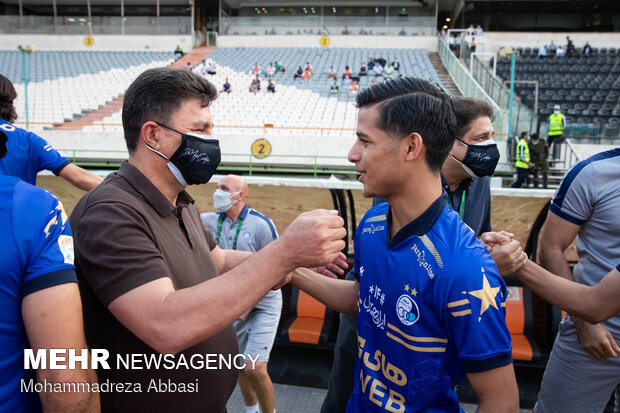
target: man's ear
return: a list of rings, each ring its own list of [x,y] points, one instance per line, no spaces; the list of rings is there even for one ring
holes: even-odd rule
[[[420,134],[415,131],[407,136],[403,140],[403,144],[406,146],[405,161],[413,161],[418,160],[421,156],[425,156],[426,149],[422,138]]]
[[[143,124],[141,128],[140,139],[152,148],[159,151],[160,142],[159,135],[159,131],[161,128],[158,124],[152,121],[148,121]]]

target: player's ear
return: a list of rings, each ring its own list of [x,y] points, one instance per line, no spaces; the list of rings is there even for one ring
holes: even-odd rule
[[[420,158],[420,156],[423,156],[425,152],[424,142],[420,134],[415,131],[407,136],[403,139],[403,145],[405,145],[405,161],[414,161]]]

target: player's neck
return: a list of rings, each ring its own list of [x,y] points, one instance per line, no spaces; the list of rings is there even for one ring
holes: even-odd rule
[[[400,191],[396,194],[387,198],[390,205],[391,217],[391,222],[390,233],[392,238],[401,229],[406,225],[416,219],[426,211],[442,194],[441,178],[439,174],[423,179],[418,180],[418,185],[414,184],[407,186],[407,190]]]

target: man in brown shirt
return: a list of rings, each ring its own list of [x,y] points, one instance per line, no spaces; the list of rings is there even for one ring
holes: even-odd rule
[[[99,369],[99,381],[112,383],[115,389],[101,394],[103,411],[145,411],[222,412],[235,384],[238,374],[234,366],[220,365],[220,359],[233,361],[238,349],[232,322],[254,305],[269,289],[280,284],[286,275],[297,267],[319,266],[338,259],[345,233],[342,219],[330,211],[315,211],[298,216],[281,237],[257,253],[218,249],[210,233],[202,225],[192,198],[184,190],[185,185],[203,183],[209,180],[220,160],[219,143],[211,136],[213,127],[209,104],[216,96],[216,88],[202,77],[181,69],[158,68],[147,70],[134,81],[125,94],[123,108],[123,126],[130,157],[120,168],[79,202],[70,217],[75,239],[76,264],[84,306],[86,336],[90,347],[110,350],[110,370]],[[159,367],[147,366],[145,359],[156,359],[161,354],[168,354]],[[117,357],[132,364],[126,367]]]

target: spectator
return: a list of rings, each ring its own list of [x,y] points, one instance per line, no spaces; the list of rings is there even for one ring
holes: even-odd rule
[[[354,96],[356,96],[358,92],[358,84],[355,80],[351,82],[348,95],[349,97]]]
[[[365,63],[362,63],[362,65],[358,73],[358,77],[365,76],[367,75],[368,71]]]
[[[3,223],[0,227],[0,261],[3,267],[0,283],[0,362],[2,369],[0,376],[0,409],[4,412],[99,412],[99,393],[88,390],[93,383],[97,383],[96,373],[88,367],[89,359],[85,359],[86,367],[78,362],[74,368],[60,360],[58,369],[46,364],[27,370],[24,365],[26,361],[25,349],[32,349],[35,357],[40,350],[49,358],[52,349],[75,350],[77,355],[88,348],[85,340],[80,296],[73,261],[73,238],[62,203],[48,191],[31,185],[14,176],[0,175],[0,218]],[[23,389],[38,382],[49,383],[55,387],[78,383],[85,386],[66,391],[45,390],[39,393]],[[1,128],[0,133],[0,160],[7,154],[7,136]]]
[[[372,71],[373,70],[376,63],[375,64],[374,58],[371,57],[369,60],[369,62],[367,64],[368,71]]]
[[[234,323],[241,354],[246,355],[245,368],[240,371],[239,382],[247,412],[258,413],[260,404],[260,412],[274,413],[274,397],[273,386],[267,369],[270,353],[273,346],[282,308],[282,295],[280,290],[273,290],[266,293],[247,315]],[[270,219],[247,205],[248,187],[246,180],[237,175],[227,175],[220,180],[213,196],[215,208],[221,212],[201,213],[201,221],[215,236],[216,242],[221,249],[257,252],[279,237],[275,227]],[[247,356],[256,358],[255,366]]]
[[[384,76],[386,79],[390,79],[393,77],[394,71],[394,67],[390,64],[392,63],[387,63],[387,65],[384,70]]]
[[[271,289],[285,281],[285,276],[299,266],[316,266],[340,259],[345,232],[342,219],[327,212],[316,211],[304,215],[289,225],[288,230],[266,248],[256,253],[219,249],[211,232],[203,227],[198,211],[184,187],[209,182],[220,162],[221,155],[218,140],[213,138],[213,122],[209,105],[216,96],[216,88],[199,75],[173,68],[154,68],[143,72],[128,88],[123,100],[123,125],[130,159],[77,204],[70,218],[75,238],[76,270],[83,299],[87,341],[91,348],[105,348],[124,358],[137,353],[148,359],[165,353],[180,362],[196,358],[208,363],[205,355],[215,354],[233,361],[238,353],[238,344],[232,323],[252,308]],[[143,392],[101,392],[102,411],[125,412],[132,405],[138,412],[222,412],[237,382],[237,369],[223,365],[219,369],[197,368],[167,369],[163,366],[140,369],[125,368],[119,364],[110,369],[99,369],[99,382],[128,382],[140,385]],[[144,392],[153,381],[157,383],[195,383],[200,392]]]
[[[311,77],[313,74],[313,68],[312,66],[308,61],[304,70],[309,72]]]
[[[455,38],[455,33],[451,33],[447,40],[447,43],[451,51],[456,54],[455,42],[456,36]]]
[[[339,93],[339,83],[336,78],[331,82],[330,87],[330,93],[335,94]]]
[[[267,88],[267,92],[275,93],[275,85],[271,79],[269,79]]]
[[[276,72],[285,72],[286,70],[284,63],[280,61],[276,61],[276,65],[275,63],[276,68]]]
[[[475,35],[475,29],[473,25],[474,24],[470,24],[470,25],[467,30],[468,30],[468,34],[472,36]]]
[[[266,71],[266,76],[268,77],[272,77],[275,75],[276,71],[276,69],[274,65],[270,62],[268,67]]]
[[[312,74],[309,70],[304,70],[303,75],[303,80],[307,82],[309,82],[311,80]]]
[[[441,37],[445,40],[447,35],[447,31],[443,26],[440,32]]]
[[[528,174],[530,169],[534,166],[531,161],[529,148],[528,141],[529,133],[525,131],[521,133],[520,139],[516,147],[515,161],[515,165],[517,172],[517,178],[510,188],[521,188],[524,183],[527,183]]]
[[[328,71],[327,77],[328,79],[332,79],[336,80],[337,78],[337,73],[333,66],[330,66],[330,68]]]
[[[405,27],[401,28],[401,29],[398,34],[400,35],[398,36],[406,36],[407,34],[404,28]]]
[[[231,93],[232,89],[231,90],[231,85],[228,78],[226,78],[224,83],[220,92],[223,93],[227,93],[227,94]]]
[[[583,49],[582,54],[586,57],[590,57],[592,52],[592,49],[588,42],[587,41]]]
[[[61,177],[77,188],[88,191],[98,185],[104,179],[72,163],[70,159],[61,155],[46,141],[34,133],[17,127],[11,124],[17,120],[17,115],[14,104],[17,94],[13,85],[8,78],[0,75],[0,128],[8,137],[8,154],[0,162],[0,175],[7,175],[16,177],[34,186],[38,172],[48,170]]]
[[[298,78],[303,78],[304,72],[301,66],[298,66],[298,68],[294,75],[293,79],[296,80]]]
[[[395,72],[398,72],[400,75],[400,63],[396,57],[395,57],[391,64],[393,67]]]
[[[455,49],[455,53],[457,57],[460,57],[461,46],[463,39],[463,37],[461,33],[456,33],[456,35],[454,45]]]
[[[373,69],[375,76],[383,76],[384,70],[383,71],[383,66],[377,62],[376,62]]]
[[[544,45],[540,47],[538,51],[538,57],[541,58],[541,59],[546,57],[547,55],[547,49],[546,45]]]
[[[350,79],[351,77],[351,71],[348,65],[344,67],[346,68],[345,69],[342,76],[342,79],[344,82],[345,78]]]
[[[257,85],[257,88],[259,92],[261,88],[261,80],[258,74],[257,74],[254,79]]]
[[[192,71],[192,65],[190,61],[187,61],[185,66],[185,70],[186,69],[190,71]]]
[[[382,58],[377,58],[376,60],[375,58],[375,63],[379,64],[380,65],[383,67],[385,67],[386,63],[387,63],[386,59]]]
[[[207,75],[207,66],[206,61],[203,61],[201,65],[200,66],[200,72],[203,77],[206,77]]]
[[[249,92],[256,94],[259,90],[259,86],[256,80],[257,79],[252,79],[249,89]]]
[[[569,57],[574,55],[574,52],[575,50],[573,41],[571,40],[569,36],[566,37],[567,42],[566,49],[566,55]]]
[[[342,32],[342,35],[349,35],[350,33],[346,25],[345,24],[344,29]]]
[[[260,70],[261,68],[260,66],[256,61],[255,64],[252,68],[251,70],[251,74],[255,75],[260,74]]]
[[[483,29],[480,24],[478,24],[475,29],[474,32],[475,36],[479,36],[483,35],[484,32]]]
[[[473,36],[472,39],[469,45],[470,47],[470,52],[473,53],[476,51],[476,46],[475,39]]]
[[[533,164],[533,168],[531,168],[531,172],[533,180],[533,184],[534,188],[538,188],[538,180],[539,174],[542,175],[542,187],[546,189],[547,187],[547,177],[549,166],[548,160],[549,154],[549,146],[544,140],[540,140],[538,133],[533,133],[528,144],[529,146],[531,160]]]
[[[209,61],[207,65],[207,73],[210,75],[215,75],[216,73],[216,66],[214,62],[210,60]]]
[[[548,51],[553,55],[556,53],[557,47],[554,42],[553,40],[552,40],[548,47]]]
[[[560,46],[562,45],[558,46],[556,50],[556,54],[557,58],[561,60],[562,59],[565,57],[566,53],[566,49],[562,46]]]

